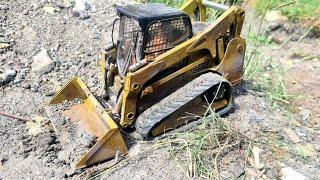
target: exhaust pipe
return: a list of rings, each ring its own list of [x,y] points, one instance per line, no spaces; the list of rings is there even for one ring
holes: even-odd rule
[[[229,6],[222,4],[217,3],[210,1],[206,0],[202,0],[202,5],[203,5],[210,8],[221,11],[226,11],[229,7]]]

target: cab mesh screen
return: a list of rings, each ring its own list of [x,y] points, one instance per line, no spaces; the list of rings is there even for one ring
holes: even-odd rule
[[[125,39],[127,39],[131,40],[133,36],[134,40],[135,39],[137,35],[137,32],[141,31],[140,30],[139,24],[132,19],[128,17],[124,16],[123,17],[124,21],[125,25],[124,24],[125,29],[124,30],[124,35]]]
[[[154,58],[168,50],[183,42],[189,38],[191,33],[191,29],[188,25],[188,19],[179,17],[179,18],[161,20],[153,23],[148,27],[147,34],[147,39],[145,52],[145,56],[147,59],[150,58]]]

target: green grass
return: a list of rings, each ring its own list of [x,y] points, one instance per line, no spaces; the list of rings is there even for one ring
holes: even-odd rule
[[[315,18],[320,16],[320,1],[318,0],[256,0],[254,7],[257,11],[258,13],[263,14],[263,13],[267,7],[269,11],[270,10],[275,9],[279,9],[282,13],[282,14],[287,16],[289,19],[294,20],[305,20],[309,18]]]
[[[290,107],[290,100],[299,96],[288,94],[285,84],[284,78],[286,75],[286,67],[281,64],[280,60],[272,58],[269,55],[262,52],[260,50],[262,46],[269,46],[269,48],[274,48],[269,45],[275,45],[262,33],[261,29],[262,21],[257,31],[252,31],[252,23],[248,27],[248,32],[247,43],[253,45],[253,47],[247,50],[245,58],[244,73],[244,79],[252,84],[251,88],[256,92],[267,98],[271,104],[273,108],[286,107]],[[263,17],[267,11],[267,5],[263,11]],[[277,47],[276,49],[273,51],[277,51]],[[264,2],[268,2],[267,0]]]
[[[272,42],[269,38],[264,35],[260,35],[251,31],[248,35],[248,37],[246,37],[250,40],[248,41],[256,41],[261,44],[266,45],[272,44]]]
[[[198,127],[194,130],[176,134],[172,138],[176,139],[172,146],[172,152],[174,159],[178,166],[180,166],[182,170],[184,170],[186,175],[191,179],[200,177],[206,179],[221,179],[218,168],[221,158],[224,154],[232,149],[237,148],[247,148],[247,139],[242,136],[231,128],[227,119],[223,119],[219,117],[218,118],[210,107],[209,109],[211,116],[207,116],[202,119],[203,123]]]
[[[251,83],[251,89],[263,96],[267,98],[271,104],[273,108],[277,108],[289,105],[291,99],[299,97],[296,95],[288,94],[285,84],[284,78],[286,74],[286,68],[279,62],[265,54],[260,52],[259,49],[255,49],[250,52],[246,53],[248,54],[245,58],[246,65],[244,72],[244,78],[246,81]]]

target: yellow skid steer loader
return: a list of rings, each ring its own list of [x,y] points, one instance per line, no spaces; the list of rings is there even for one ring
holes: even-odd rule
[[[82,168],[112,158],[117,154],[125,154],[128,150],[122,134],[133,129],[144,138],[153,137],[183,125],[195,119],[186,116],[185,112],[197,113],[203,107],[200,103],[210,104],[217,114],[224,115],[233,107],[233,86],[240,83],[242,79],[243,62],[246,46],[245,40],[240,36],[244,19],[244,10],[235,6],[230,7],[205,0],[189,0],[180,10],[160,4],[134,4],[115,7],[119,16],[113,23],[112,40],[115,33],[115,26],[119,29],[117,41],[102,51],[100,63],[103,89],[103,93],[98,96],[93,95],[88,88],[79,77],[75,77],[58,92],[50,102],[50,106],[78,99],[81,101],[70,106],[64,114],[68,117],[71,122],[77,122],[82,129],[94,136],[96,142],[81,158],[76,165],[76,168]],[[206,17],[206,7],[224,11],[220,17],[210,24],[205,23]],[[196,20],[191,22],[191,18]]]

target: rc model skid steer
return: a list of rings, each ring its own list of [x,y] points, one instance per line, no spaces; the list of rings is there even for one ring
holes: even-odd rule
[[[115,7],[119,17],[114,22],[112,32],[112,40],[117,39],[113,44],[102,51],[100,60],[102,83],[103,88],[100,94],[95,97],[79,77],[72,78],[54,97],[48,105],[53,105],[78,99],[82,102],[69,107],[65,115],[69,116],[69,121],[78,123],[83,130],[95,137],[96,141],[77,163],[75,168],[81,168],[113,158],[117,154],[124,154],[128,152],[123,133],[134,130],[145,139],[159,135],[197,119],[193,116],[188,116],[185,112],[195,114],[199,113],[204,106],[200,104],[210,105],[219,116],[226,113],[233,107],[233,86],[239,84],[242,80],[243,63],[246,46],[245,40],[240,36],[244,19],[244,10],[235,6],[230,7],[205,0],[190,0],[179,9],[168,7],[162,4],[133,4]],[[209,24],[205,22],[207,7],[223,12],[213,23]]]

